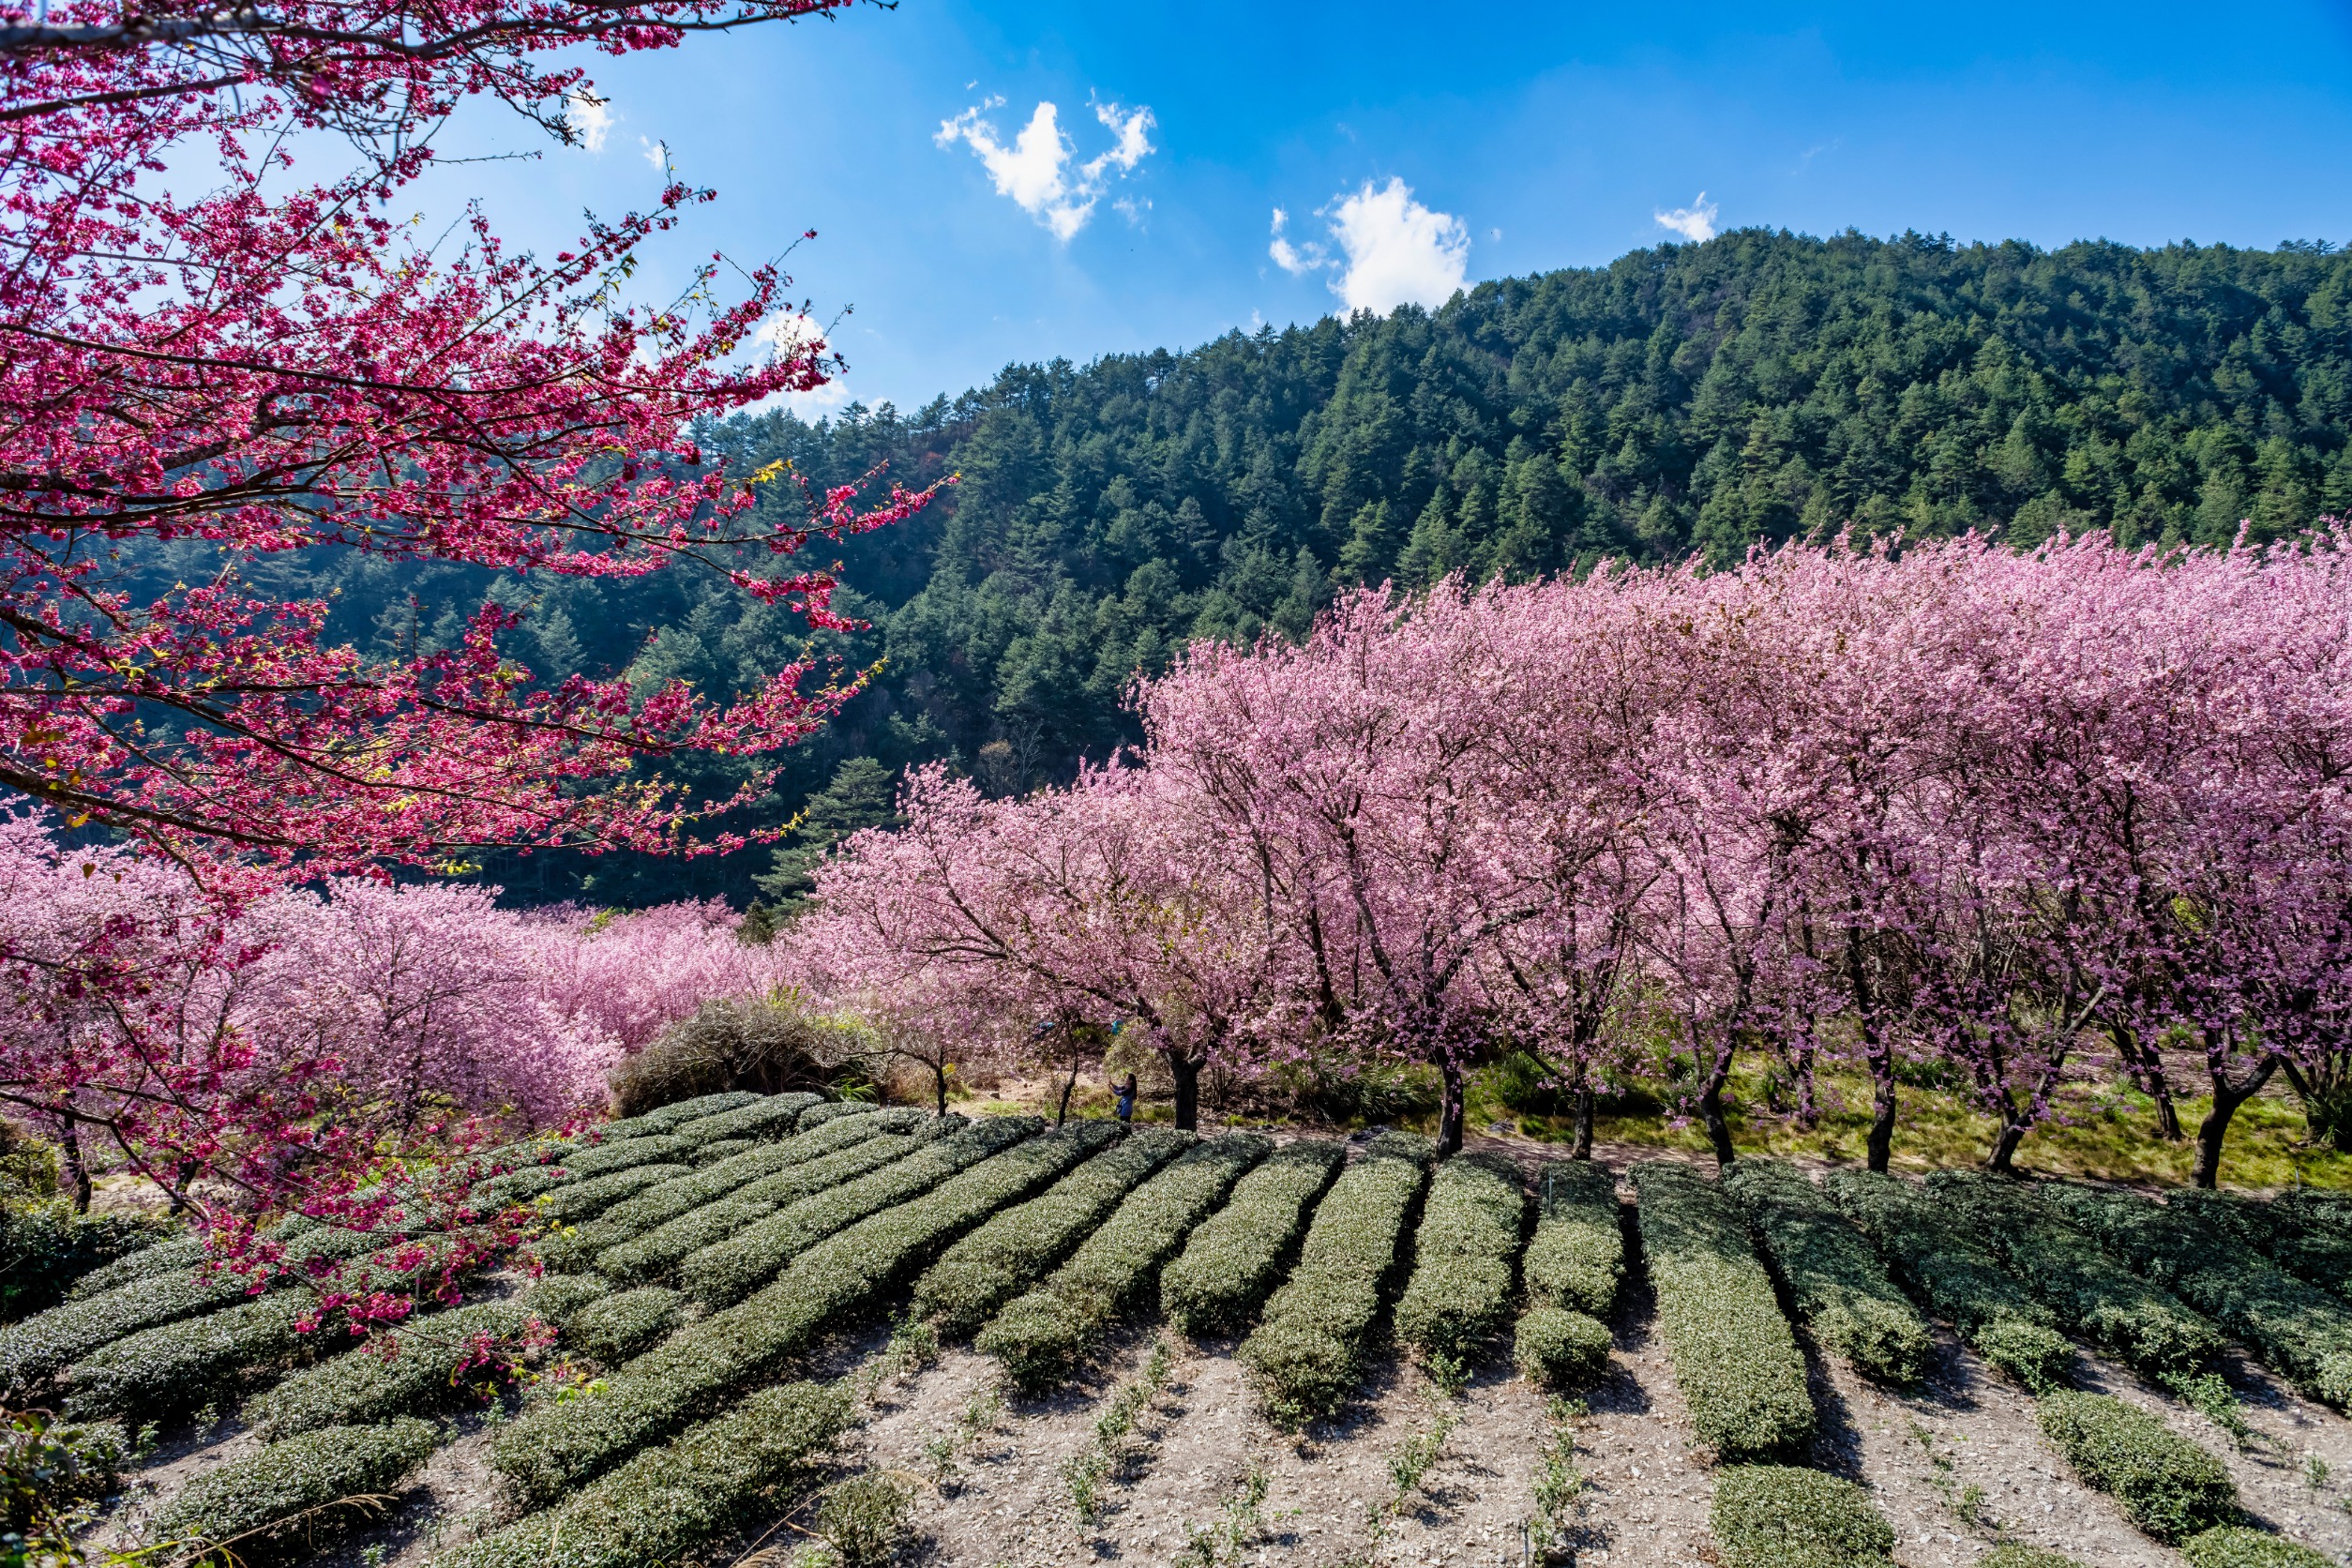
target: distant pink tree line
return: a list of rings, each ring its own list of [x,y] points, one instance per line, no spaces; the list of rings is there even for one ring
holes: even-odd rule
[[[1428,1064],[1441,1080],[1440,1143],[1462,1142],[1467,1073],[1502,1050],[1526,1049],[1577,1103],[1577,1153],[1589,1152],[1596,1089],[1664,1049],[1719,1160],[1734,1157],[1726,1095],[1741,1058],[1767,1058],[1804,1119],[1819,1113],[1826,1067],[1855,1063],[1872,1087],[1868,1163],[1888,1166],[1907,1064],[1937,1064],[1996,1121],[1996,1168],[2049,1116],[2067,1068],[2092,1051],[2120,1063],[2179,1134],[2162,1050],[2199,1059],[2213,1100],[2196,1135],[2196,1181],[2211,1185],[2236,1109],[2282,1074],[2311,1098],[2344,1076],[2351,993],[2352,538],[2329,532],[2269,550],[2131,550],[2096,536],[2013,553],[1979,537],[1880,550],[1791,545],[1728,571],[1603,567],[1577,580],[1346,596],[1301,645],[1198,645],[1134,691],[1145,743],[1064,789],[995,801],[936,766],[909,777],[899,830],[857,835],[819,872],[816,907],[784,939],[792,970],[834,1001],[900,1014],[982,1051],[1017,1051],[1068,1031],[1136,1031],[1167,1059],[1182,1126],[1194,1123],[1205,1067],[1247,1074],[1310,1056]]]

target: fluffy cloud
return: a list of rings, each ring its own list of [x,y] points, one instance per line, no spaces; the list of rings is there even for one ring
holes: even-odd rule
[[[993,97],[941,124],[934,142],[944,150],[963,143],[980,158],[998,193],[1008,197],[1064,242],[1084,228],[1111,181],[1129,175],[1154,148],[1149,138],[1156,120],[1148,106],[1129,111],[1114,101],[1093,104],[1094,117],[1112,137],[1110,147],[1093,158],[1078,162],[1075,144],[1060,127],[1058,106],[1049,100],[1038,103],[1029,121],[1008,145],[987,113],[1004,104],[1003,98]],[[1137,204],[1125,202],[1116,204],[1134,220]]]
[[[670,154],[665,141],[651,141],[641,135],[640,140],[642,156],[656,172],[667,174],[670,171]]]
[[[777,355],[825,354],[830,347],[823,328],[809,316],[790,308],[769,316],[753,334],[753,342]],[[837,369],[827,382],[809,391],[777,393],[751,406],[751,413],[782,407],[810,420],[851,400],[852,394]]]
[[[1470,239],[1461,219],[1419,204],[1401,178],[1392,177],[1384,188],[1367,181],[1359,190],[1336,199],[1318,215],[1326,218],[1331,244],[1312,241],[1294,246],[1285,234],[1289,216],[1281,207],[1274,210],[1269,257],[1293,277],[1326,268],[1334,274],[1328,285],[1349,308],[1386,312],[1404,303],[1440,305],[1464,286]]]
[[[613,113],[609,100],[585,92],[575,92],[566,98],[565,115],[567,124],[580,144],[591,154],[600,154],[618,116]]]
[[[1718,204],[1707,202],[1703,189],[1691,206],[1671,211],[1658,210],[1653,215],[1657,223],[1694,243],[1705,241],[1714,236]]]

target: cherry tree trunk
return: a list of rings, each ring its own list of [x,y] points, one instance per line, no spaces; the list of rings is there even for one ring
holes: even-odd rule
[[[1595,1094],[1588,1083],[1577,1090],[1575,1116],[1575,1133],[1570,1158],[1579,1160],[1591,1159],[1594,1128]]]
[[[78,1134],[78,1119],[68,1107],[59,1110],[60,1129],[59,1142],[65,1167],[73,1185],[75,1211],[78,1214],[87,1214],[94,1195],[92,1181],[82,1154]]]
[[[1892,1135],[1898,1108],[1892,1050],[1880,1028],[1874,989],[1859,930],[1849,928],[1847,933],[1847,959],[1849,984],[1858,1013],[1863,1052],[1874,1085],[1874,1114],[1867,1138],[1867,1166],[1871,1171],[1883,1174],[1890,1169]]]
[[[1438,1139],[1439,1157],[1449,1157],[1462,1150],[1465,1133],[1465,1075],[1457,1063],[1449,1058],[1439,1063],[1443,1085]]]
[[[2198,1127],[2194,1180],[2195,1186],[2210,1190],[2216,1186],[2227,1128],[2237,1109],[2261,1091],[2280,1064],[2281,1058],[2268,1054],[2245,1078],[2233,1079],[2224,1065],[2216,1065],[2211,1072],[2214,1090],[2212,1107]]]
[[[1169,1052],[1168,1060],[1175,1090],[1174,1125],[1180,1131],[1197,1131],[1199,1080],[1203,1063]]]

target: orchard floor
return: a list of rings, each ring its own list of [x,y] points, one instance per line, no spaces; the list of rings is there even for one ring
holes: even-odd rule
[[[1286,1435],[1262,1419],[1229,1344],[1166,1338],[1174,1364],[1101,1487],[1094,1518],[1079,1518],[1068,1476],[1117,1387],[1141,1375],[1163,1331],[1147,1320],[1108,1345],[1085,1383],[1033,1402],[1003,1395],[990,1362],[961,1346],[874,1388],[865,1425],[843,1443],[836,1474],[895,1474],[912,1493],[914,1536],[905,1559],[956,1568],[1269,1562],[1320,1568],[1380,1564],[1518,1564],[1556,1410],[1497,1355],[1451,1400],[1391,1354],[1339,1420]],[[2031,1401],[1947,1336],[1930,1379],[1913,1390],[1882,1390],[1825,1361],[1813,1367],[1823,1428],[1812,1462],[1865,1483],[1898,1534],[1902,1568],[1967,1568],[2002,1539],[2055,1549],[2098,1568],[2178,1568],[2186,1559],[2137,1534],[2106,1499],[2082,1485],[2038,1435]],[[1637,1277],[1618,1309],[1611,1370],[1565,1422],[1585,1489],[1555,1560],[1621,1568],[1681,1568],[1717,1560],[1707,1522],[1711,1480],[1666,1358],[1649,1291]],[[2352,1560],[2352,1421],[2303,1400],[2243,1360],[2228,1366],[2254,1439],[2246,1448],[2118,1367],[2084,1358],[2085,1383],[2147,1408],[2224,1457],[2257,1518],[2341,1561]],[[505,1516],[487,1456],[492,1431],[471,1415],[384,1522],[318,1560],[326,1568],[415,1568]],[[132,1544],[142,1515],[197,1472],[253,1446],[233,1420],[204,1433],[172,1434],[114,1520],[119,1544]],[[711,1564],[777,1568],[815,1521],[807,1502],[713,1552]],[[1410,1490],[1399,1492],[1391,1460],[1449,1412],[1452,1419],[1437,1457]],[[879,1330],[829,1347],[811,1372],[851,1373],[882,1349]],[[1657,1150],[1605,1149],[1613,1168]]]

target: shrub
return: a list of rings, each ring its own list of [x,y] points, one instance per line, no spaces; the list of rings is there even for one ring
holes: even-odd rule
[[[23,1411],[0,1414],[0,1560],[15,1568],[62,1568],[85,1560],[76,1540],[84,1520],[84,1507],[120,1489],[120,1473],[128,1462],[129,1444],[120,1427],[111,1425],[56,1426],[42,1413]]]
[[[2090,1486],[2112,1496],[2132,1523],[2160,1541],[2176,1544],[2214,1526],[2238,1522],[2239,1515],[2235,1485],[2219,1459],[2155,1417],[2108,1396],[2061,1391],[2042,1397],[2037,1410],[2040,1428]]]
[[[816,1532],[833,1551],[844,1568],[878,1568],[893,1560],[910,1539],[913,1497],[912,1488],[897,1475],[867,1473],[848,1478],[827,1490],[816,1515]]]
[[[697,1146],[688,1158],[688,1162],[699,1170],[715,1165],[761,1146],[757,1140],[748,1138],[731,1138],[717,1140]]]
[[[535,1201],[539,1216],[550,1225],[572,1225],[596,1217],[620,1200],[673,1179],[692,1174],[688,1167],[673,1164],[650,1164],[562,1184],[544,1192]]]
[[[1526,1233],[1527,1200],[1517,1167],[1505,1156],[1471,1153],[1454,1156],[1438,1167],[1415,1236],[1413,1270],[1395,1314],[1397,1338],[1426,1355],[1466,1358],[1507,1320],[1517,1257]]]
[[[1824,1187],[1843,1211],[1857,1223],[1897,1274],[1979,1354],[2037,1395],[2065,1384],[2074,1353],[2070,1343],[2052,1327],[2052,1314],[1956,1220],[1951,1208],[1935,1202],[1916,1184],[1880,1172],[1845,1170],[1830,1172]]]
[[[2352,1294],[2352,1209],[2338,1196],[2298,1186],[2265,1203],[2238,1200],[2260,1214],[2258,1244],[2291,1273],[2340,1294]]]
[[[606,1076],[617,1108],[626,1115],[716,1090],[783,1091],[822,1089],[841,1060],[856,1048],[856,1039],[841,1027],[812,1017],[792,1005],[756,998],[726,998],[706,1002],[693,1015],[671,1024],[636,1054],[624,1060]]]
[[[2238,1526],[2223,1526],[2203,1531],[2181,1545],[2182,1553],[2195,1568],[2333,1568],[2335,1560],[2314,1549],[2254,1529]]]
[[[1741,1160],[1725,1174],[1725,1185],[1741,1204],[1799,1314],[1818,1345],[1847,1360],[1865,1375],[1887,1382],[1910,1383],[1923,1375],[1933,1339],[1918,1311],[1896,1287],[1868,1242],[1838,1211],[1833,1201],[1802,1172],[1782,1161]]]
[[[21,1393],[47,1381],[69,1364],[124,1336],[241,1302],[249,1292],[248,1281],[234,1275],[166,1274],[151,1279],[134,1280],[102,1295],[65,1304],[0,1331],[0,1389]]]
[[[684,1123],[674,1129],[674,1135],[697,1145],[730,1139],[771,1139],[783,1138],[795,1131],[800,1117],[809,1109],[825,1103],[822,1095],[804,1092],[771,1095],[751,1104]]]
[[[865,1175],[798,1199],[717,1244],[706,1246],[685,1259],[678,1272],[686,1291],[707,1304],[719,1305],[737,1301],[772,1279],[780,1269],[815,1243],[868,1215],[919,1195],[968,1167],[998,1153],[1040,1130],[1043,1123],[1032,1117],[984,1120],[952,1138],[919,1145],[911,1154]],[[1074,1127],[1066,1130],[1072,1139],[1083,1136]]]
[[[1523,1267],[1529,1297],[1537,1304],[1570,1308],[1602,1319],[1611,1313],[1625,1273],[1624,1244],[1614,1178],[1607,1169],[1590,1161],[1546,1161],[1537,1177],[1535,1233],[1528,1247]]]
[[[1133,1193],[1042,1287],[1016,1299],[981,1333],[977,1348],[999,1360],[1016,1385],[1036,1393],[1069,1377],[1107,1326],[1147,1288],[1162,1263],[1273,1147],[1261,1134],[1230,1133],[1196,1145]]]
[[[775,1373],[823,1334],[846,1328],[885,1304],[883,1297],[936,1250],[1005,1204],[1022,1199],[1078,1162],[1086,1149],[1073,1128],[1018,1143],[922,1193],[906,1195],[809,1248],[771,1285],[737,1304],[687,1326],[658,1348],[618,1369],[596,1398],[542,1407],[508,1429],[493,1446],[493,1465],[527,1497],[549,1500]],[[936,1146],[938,1151],[984,1149],[1005,1125],[985,1122]],[[1035,1130],[1033,1118],[1013,1123],[1016,1135]]]
[[[1772,1465],[1736,1465],[1722,1470],[1716,1477],[1709,1521],[1726,1568],[1889,1568],[1896,1532],[1870,1502],[1867,1491],[1853,1483],[1814,1470]]]
[[[687,1558],[756,1511],[776,1511],[769,1493],[807,1470],[849,1425],[855,1408],[845,1386],[797,1382],[759,1391],[721,1416],[690,1427],[667,1446],[645,1452],[553,1506],[436,1558],[431,1568],[637,1568]]]
[[[1650,1162],[1634,1167],[1637,1220],[1671,1364],[1701,1439],[1728,1461],[1803,1450],[1816,1427],[1803,1359],[1731,1199],[1713,1184],[1678,1163]]]
[[[919,1138],[897,1136],[863,1137],[862,1118],[856,1123],[837,1123],[812,1138],[832,1134],[835,1127],[860,1132],[858,1138],[842,1139],[848,1146],[752,1182],[724,1199],[706,1204],[644,1232],[633,1240],[608,1246],[596,1254],[593,1266],[622,1282],[659,1277],[705,1248],[713,1248],[783,1208],[904,1159],[922,1146]]]
[[[231,1388],[241,1375],[281,1366],[309,1343],[294,1325],[315,1300],[308,1290],[287,1290],[125,1336],[69,1366],[65,1376],[69,1389],[67,1412],[77,1418],[128,1414],[143,1419],[175,1416],[197,1409]]]
[[[2158,1286],[2142,1279],[2105,1254],[2096,1242],[2012,1179],[1979,1172],[1946,1172],[1930,1176],[1926,1188],[1937,1202],[1948,1204],[1975,1233],[1987,1239],[2019,1278],[2064,1322],[2104,1347],[2137,1370],[2176,1386],[2209,1363],[2221,1348],[2221,1336],[2211,1324]]]
[[[575,1178],[588,1178],[656,1164],[685,1161],[695,1147],[685,1139],[667,1135],[654,1135],[603,1143],[565,1154],[558,1163]]]
[[[159,1245],[156,1220],[129,1214],[77,1214],[64,1199],[0,1199],[0,1323],[10,1322],[58,1304],[78,1281]],[[151,1271],[142,1268],[123,1274],[126,1280]]]
[[[564,1334],[565,1341],[605,1365],[618,1365],[659,1342],[678,1322],[685,1300],[678,1292],[656,1287],[645,1287],[609,1295],[590,1304],[574,1316]]]
[[[460,1374],[485,1349],[514,1341],[522,1334],[537,1310],[537,1292],[528,1296],[483,1303],[417,1317],[388,1332],[389,1342],[362,1345],[294,1374],[247,1406],[246,1417],[270,1438],[286,1437],[330,1426],[359,1425],[404,1415],[430,1414],[460,1404],[467,1393]]]
[[[198,1234],[159,1241],[124,1256],[76,1279],[66,1293],[68,1302],[83,1301],[115,1289],[132,1281],[175,1271],[191,1272],[201,1267],[209,1256],[205,1239]],[[283,1225],[265,1230],[263,1235],[271,1240],[285,1240]]]
[[[1360,1380],[1362,1355],[1381,1304],[1383,1286],[1395,1269],[1399,1242],[1426,1179],[1435,1145],[1414,1134],[1384,1133],[1372,1139],[1363,1157],[1341,1174],[1317,1210],[1289,1278],[1269,1302],[1259,1325],[1236,1352],[1256,1381],[1269,1413],[1281,1423],[1291,1424],[1337,1411]]]
[[[1194,1141],[1192,1136],[1141,1128],[1119,1139],[1113,1123],[1090,1123],[1109,1129],[1103,1140],[1116,1145],[1095,1155],[1038,1198],[995,1215],[954,1244],[917,1281],[912,1302],[916,1316],[931,1319],[942,1336],[968,1336],[1003,1305],[1073,1250],[1125,1195]]]
[[[2076,1560],[2056,1553],[2016,1543],[1998,1545],[1978,1561],[1977,1568],[2088,1568]]]
[[[1306,1227],[1307,1218],[1346,1160],[1344,1145],[1324,1141],[1298,1141],[1281,1147],[1235,1186],[1230,1203],[1195,1229],[1185,1249],[1160,1275],[1161,1309],[1179,1331],[1196,1337],[1240,1331],[1278,1282],[1281,1265]]]
[[[2138,1274],[2165,1285],[2307,1394],[2340,1409],[2352,1405],[2352,1314],[2337,1297],[2290,1274],[2251,1249],[2241,1228],[2211,1223],[2194,1203],[2160,1205],[2133,1194],[2053,1183],[2038,1190],[2043,1200],[2103,1241]]]
[[[475,1205],[485,1207],[529,1201],[542,1193],[571,1182],[573,1175],[559,1165],[524,1166],[475,1184],[470,1196]]]
[[[590,1130],[609,1140],[668,1133],[691,1121],[754,1103],[764,1096],[748,1091],[723,1091],[665,1104],[640,1113],[631,1113]]]
[[[1608,1328],[1597,1319],[1572,1308],[1538,1304],[1521,1316],[1515,1334],[1514,1360],[1520,1371],[1532,1381],[1555,1388],[1576,1387],[1599,1376],[1614,1345]]]
[[[160,1539],[219,1545],[237,1540],[241,1556],[254,1555],[254,1540],[314,1546],[369,1519],[371,1510],[358,1499],[389,1492],[437,1447],[438,1436],[431,1425],[412,1418],[376,1425],[328,1427],[275,1443],[251,1455],[227,1462],[199,1477],[159,1513],[155,1525]]]

